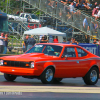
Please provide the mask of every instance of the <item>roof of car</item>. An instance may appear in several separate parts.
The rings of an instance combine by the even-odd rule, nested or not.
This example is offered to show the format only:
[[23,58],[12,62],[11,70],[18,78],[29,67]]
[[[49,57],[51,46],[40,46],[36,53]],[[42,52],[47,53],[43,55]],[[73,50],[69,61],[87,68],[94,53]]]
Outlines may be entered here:
[[42,44],[53,45],[66,46],[77,46],[79,45],[72,44],[60,43],[36,43],[38,44]]

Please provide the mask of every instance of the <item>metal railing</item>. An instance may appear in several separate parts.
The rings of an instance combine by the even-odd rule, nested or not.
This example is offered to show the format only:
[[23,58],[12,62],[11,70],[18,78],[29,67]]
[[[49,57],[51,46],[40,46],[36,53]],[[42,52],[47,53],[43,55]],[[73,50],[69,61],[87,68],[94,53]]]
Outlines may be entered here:
[[[66,23],[79,30],[84,33],[88,35],[94,36],[99,39],[100,37],[99,30],[100,32],[100,22],[93,20],[95,19],[91,17],[86,15],[79,10],[75,10],[74,8],[74,12],[73,10],[72,12],[70,6],[62,4],[62,3],[56,0],[22,0],[25,2],[33,6],[41,11],[42,11],[51,16],[57,19],[63,21],[61,22]],[[83,23],[84,22],[86,23]]]
[[12,32],[13,34],[16,33],[21,36],[23,35],[23,32],[29,30],[29,29],[25,23],[16,21],[9,21],[8,27],[9,25],[9,32]]

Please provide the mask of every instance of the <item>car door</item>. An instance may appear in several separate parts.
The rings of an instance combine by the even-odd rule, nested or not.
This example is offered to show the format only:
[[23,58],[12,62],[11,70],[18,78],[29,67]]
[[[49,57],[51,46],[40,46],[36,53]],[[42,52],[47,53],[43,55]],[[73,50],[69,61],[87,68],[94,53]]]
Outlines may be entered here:
[[28,21],[30,16],[26,14],[24,14],[23,21],[26,22]]
[[24,14],[21,14],[20,19],[20,21],[24,21]]
[[61,60],[62,58],[61,62],[62,60],[61,69],[60,67],[61,76],[66,77],[77,77],[78,75],[78,71],[77,71],[79,64],[79,60],[77,58],[76,51],[75,47],[65,47],[63,54]]
[[81,48],[77,47],[76,50],[78,55],[77,60],[78,62],[79,60],[79,63],[77,67],[77,71],[78,75],[79,76],[83,77],[88,71],[88,66],[89,68],[90,61],[88,57],[88,53]]

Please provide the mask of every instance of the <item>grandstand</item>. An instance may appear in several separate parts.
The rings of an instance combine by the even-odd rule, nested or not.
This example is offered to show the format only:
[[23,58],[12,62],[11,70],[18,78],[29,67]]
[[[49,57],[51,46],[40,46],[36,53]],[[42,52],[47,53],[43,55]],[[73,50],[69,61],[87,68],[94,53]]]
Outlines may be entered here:
[[66,6],[66,10],[64,12],[65,5],[64,5],[58,1],[57,0],[53,0],[54,4],[53,2],[53,8],[52,6],[48,6],[49,1],[47,0],[23,0],[23,1],[32,6],[38,9],[39,10],[44,12],[44,13],[49,15],[58,20],[59,20],[67,26],[69,25],[70,26],[74,28],[72,29],[76,29],[79,30],[78,33],[83,33],[87,35],[92,35],[90,36],[94,35],[97,37],[95,38],[100,38],[99,35],[100,37],[99,32],[99,28],[95,31],[92,33],[90,29],[92,29],[92,28],[91,26],[89,30],[87,30],[87,29],[83,27],[83,21],[86,17],[87,19],[87,21],[90,27],[92,23],[90,22],[97,23],[98,23],[98,27],[100,23],[99,22],[94,20],[93,18],[89,16],[84,13],[82,12],[84,11],[76,10],[74,11],[77,13],[72,14],[71,12],[70,14],[69,7],[70,6]]
[[[69,10],[69,6],[68,4],[65,8],[65,4],[64,6],[61,2],[58,1],[60,0],[20,0],[23,1],[23,12],[26,9],[36,9],[34,10],[44,12],[43,16],[41,13],[39,16],[40,19],[46,19],[46,23],[42,23],[41,22],[42,26],[46,26],[59,30],[57,31],[66,32],[68,38],[74,35],[74,33],[76,37],[77,35],[75,34],[79,34],[79,38],[82,34],[83,35],[82,37],[84,37],[84,35],[86,35],[95,36],[97,39],[100,38],[99,32],[100,30],[100,25],[99,21],[95,21],[95,20],[91,15],[90,17],[91,12],[84,9],[79,10],[75,10],[76,13],[71,13]],[[28,26],[21,23],[19,30],[19,32],[15,30],[17,32],[22,35],[24,33],[22,32],[29,29],[25,27]],[[83,27],[83,21],[86,17],[87,18],[88,26],[89,24],[89,29]],[[92,32],[92,27],[91,27],[92,22],[98,24],[98,27],[95,31],[95,28]],[[100,2],[99,0],[90,0],[90,1],[92,4],[97,1],[98,2]],[[54,1],[53,6],[47,4],[51,2],[50,1]],[[10,29],[11,27],[11,22],[9,25]],[[81,42],[80,38],[78,41],[80,41]],[[18,25],[17,25],[18,27],[20,26]],[[90,14],[88,13],[90,12]],[[16,29],[18,29],[17,27]],[[82,42],[84,42],[83,40]]]

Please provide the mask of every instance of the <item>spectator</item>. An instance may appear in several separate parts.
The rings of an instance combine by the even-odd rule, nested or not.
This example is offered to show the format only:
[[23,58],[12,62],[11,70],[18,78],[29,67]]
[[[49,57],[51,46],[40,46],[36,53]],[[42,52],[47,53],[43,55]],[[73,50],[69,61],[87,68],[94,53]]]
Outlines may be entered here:
[[31,19],[29,15],[27,18],[27,22],[30,22],[30,18]]
[[70,44],[71,42],[71,38],[68,38],[67,42],[65,43]]
[[77,44],[79,43],[75,40],[76,39],[72,37],[71,40],[70,44],[75,44],[73,43]]
[[99,7],[97,5],[96,8],[94,8],[92,12],[92,16],[96,18],[97,20],[98,16],[97,13],[98,15],[98,11]]
[[92,5],[92,9],[96,8],[97,4],[97,2],[96,2]]
[[27,43],[27,50],[30,49],[33,45],[34,47],[34,45],[36,42],[36,40],[35,40],[33,35],[31,35],[31,38],[28,38]]
[[57,35],[53,41],[54,43],[58,43],[58,38]]
[[25,46],[25,48],[24,53],[27,49],[27,41],[29,37],[28,35],[27,35],[24,40],[23,46]]
[[18,17],[20,15],[20,11],[17,11],[16,14]]
[[92,5],[91,3],[90,5],[90,2],[86,0],[86,3],[84,5],[85,8],[90,9],[91,9]]
[[4,33],[1,33],[0,40],[0,53],[3,53],[4,47],[4,42],[5,38],[4,37]]
[[72,14],[76,11],[74,11],[75,9],[73,1],[69,6],[70,11]]
[[90,1],[87,1],[87,5],[92,9],[92,3],[91,5]]
[[79,7],[81,6],[77,3],[73,5],[75,6],[74,7],[77,9],[81,8]]
[[98,18],[100,18],[100,10],[98,10],[97,17]]
[[75,0],[68,0],[69,3],[71,3]]
[[91,35],[94,35],[95,33],[95,28],[94,23],[95,22],[91,21],[90,26],[90,31]]
[[100,11],[100,4],[98,6]]
[[65,40],[64,38],[62,43],[66,43],[66,38]]
[[89,25],[87,20],[87,16],[83,21],[84,32],[85,30],[87,32],[89,29]]
[[22,49],[24,53],[26,50],[25,45],[23,40],[22,43]]
[[47,36],[42,36],[42,40],[41,38],[40,43],[47,43],[48,41],[46,37]]
[[62,9],[60,8],[59,15],[60,19],[62,16]]
[[93,44],[97,44],[97,40],[95,39],[94,38]]
[[49,43],[53,43],[53,36],[51,35],[50,34],[48,38],[49,40],[48,41]]
[[68,4],[68,0],[61,0],[60,2],[64,4],[65,5],[67,5]]
[[89,35],[85,35],[85,43],[89,43],[90,42],[90,38]]
[[8,40],[8,34],[5,34],[5,35],[4,39],[5,37],[4,42],[4,49],[3,54],[6,54],[7,52]]
[[82,9],[86,4],[86,0],[82,0],[80,1],[81,7]]
[[97,43],[99,46],[100,44],[100,38]]
[[47,43],[48,42],[47,37],[45,34],[44,37],[45,43]]
[[73,3],[76,4],[77,2],[77,0],[73,0]]
[[50,8],[54,8],[54,2],[56,1],[50,0],[49,1],[48,5],[52,7]]
[[76,8],[76,4],[78,4],[76,0],[74,0],[73,2],[74,4],[75,9]]
[[96,32],[97,34],[98,24],[96,21],[94,25],[95,30],[95,34]]
[[44,37],[43,35],[40,41],[40,43],[44,43]]

